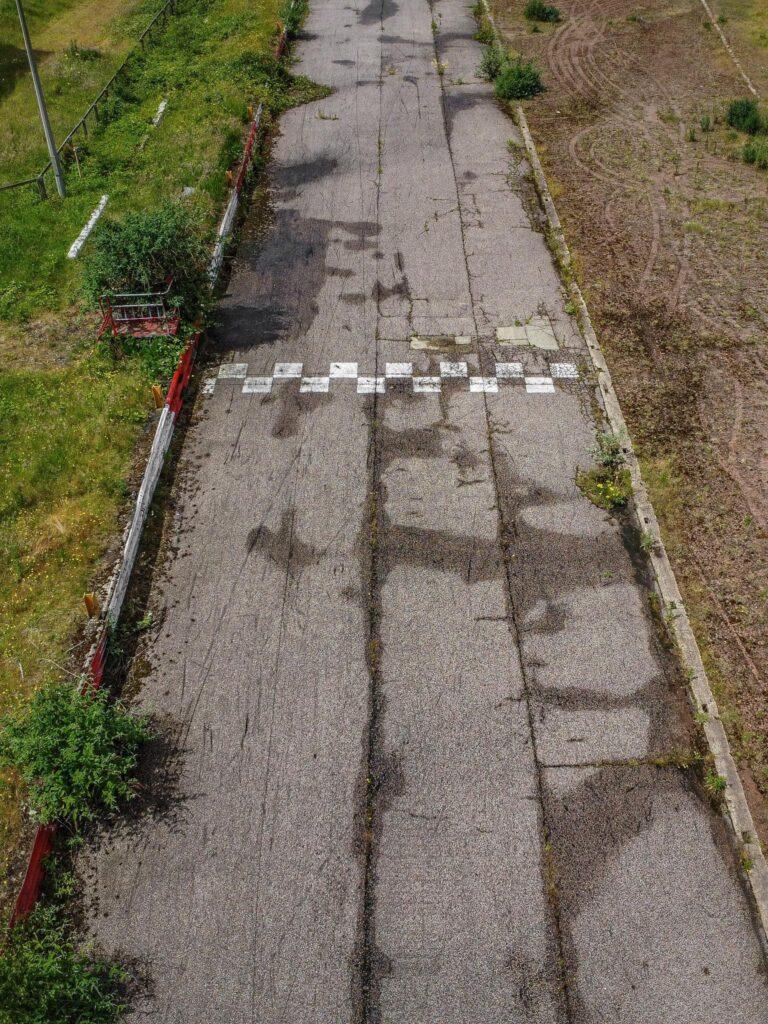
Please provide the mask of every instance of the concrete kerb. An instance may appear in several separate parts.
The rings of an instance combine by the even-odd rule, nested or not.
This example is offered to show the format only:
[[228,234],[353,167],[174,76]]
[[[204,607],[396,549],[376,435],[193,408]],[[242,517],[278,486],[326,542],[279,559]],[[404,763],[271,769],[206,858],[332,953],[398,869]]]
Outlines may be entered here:
[[[138,554],[144,526],[161,474],[183,400],[183,394],[189,379],[200,336],[197,332],[181,355],[159,417],[134,508],[124,534],[122,548],[113,572],[105,588],[102,615],[92,624],[92,642],[83,664],[85,688],[98,689],[101,684],[106,659],[108,635],[119,618]],[[9,923],[11,928],[31,912],[37,904],[45,877],[45,860],[52,851],[56,825],[38,827],[26,871]],[[218,229],[208,273],[212,287],[216,285],[222,265],[226,246],[236,219],[240,197],[261,123],[263,104],[259,105],[250,126],[242,160],[233,190]]]
[[[692,705],[703,724],[703,731],[718,774],[726,779],[727,785],[724,794],[725,809],[756,913],[759,934],[764,952],[768,957],[768,864],[760,844],[744,790],[695,637],[661,534],[659,526],[612,382],[610,371],[593,327],[589,311],[579,286],[572,274],[572,258],[522,106],[515,107],[515,120],[521,133],[536,187],[561,264],[568,278],[566,284],[578,314],[578,322],[595,368],[606,417],[612,431],[622,437],[623,448],[632,479],[634,508],[640,530],[653,541],[650,556],[657,591],[665,621],[672,632],[686,678]],[[504,48],[487,1],[482,0],[486,16],[493,30],[497,47]]]

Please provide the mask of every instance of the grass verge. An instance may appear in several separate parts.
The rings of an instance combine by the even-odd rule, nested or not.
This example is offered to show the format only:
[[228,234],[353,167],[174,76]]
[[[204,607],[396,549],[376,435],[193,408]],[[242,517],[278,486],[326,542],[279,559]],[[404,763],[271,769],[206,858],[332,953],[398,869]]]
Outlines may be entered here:
[[[41,202],[30,189],[0,196],[0,317],[0,435],[0,715],[28,700],[47,679],[62,680],[78,670],[84,651],[74,640],[83,617],[80,598],[98,572],[132,490],[131,477],[138,442],[145,431],[151,406],[150,385],[169,376],[179,349],[162,341],[123,344],[117,349],[95,343],[95,322],[78,308],[82,293],[82,263],[66,260],[66,251],[102,192],[110,194],[109,217],[183,201],[204,232],[213,228],[227,189],[227,174],[242,150],[249,105],[264,99],[268,116],[326,93],[306,79],[295,77],[271,54],[280,7],[278,0],[268,0],[256,7],[244,0],[179,0],[177,12],[160,38],[141,55],[110,102],[109,117],[80,153],[80,171],[69,165],[69,199]],[[19,879],[8,872],[17,857],[24,826],[19,807],[19,778],[5,774],[9,787],[0,793],[0,914],[8,911]],[[161,97],[168,100],[167,116],[156,130],[150,124]]]

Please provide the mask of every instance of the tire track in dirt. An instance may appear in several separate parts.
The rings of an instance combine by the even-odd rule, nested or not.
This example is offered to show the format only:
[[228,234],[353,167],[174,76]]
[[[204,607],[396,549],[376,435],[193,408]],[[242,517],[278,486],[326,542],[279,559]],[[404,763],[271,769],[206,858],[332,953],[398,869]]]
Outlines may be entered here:
[[[496,12],[507,40],[528,55],[537,55],[545,68],[547,91],[536,101],[529,117],[562,193],[559,204],[591,295],[591,303],[635,440],[670,484],[670,547],[680,575],[707,596],[698,609],[705,646],[713,651],[746,735],[759,737],[760,754],[745,753],[740,765],[749,765],[762,791],[768,794],[768,725],[761,710],[768,695],[768,530],[768,360],[765,337],[768,320],[768,191],[763,177],[736,158],[724,127],[707,134],[698,123],[705,112],[714,118],[730,98],[744,93],[736,68],[723,62],[717,35],[703,30],[698,0],[664,7],[647,0],[569,0],[560,27],[531,35],[519,17],[519,2],[496,0]],[[768,839],[768,813],[754,808]],[[758,790],[750,775],[744,783],[754,799]]]

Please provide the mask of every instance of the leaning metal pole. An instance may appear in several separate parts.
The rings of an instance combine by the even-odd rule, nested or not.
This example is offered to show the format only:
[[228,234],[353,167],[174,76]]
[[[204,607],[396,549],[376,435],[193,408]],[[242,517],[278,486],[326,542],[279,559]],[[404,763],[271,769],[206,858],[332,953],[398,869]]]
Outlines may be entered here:
[[47,112],[44,96],[34,57],[25,16],[21,0],[16,0],[16,5],[28,60],[51,162],[59,195],[65,197],[66,191],[59,158]]

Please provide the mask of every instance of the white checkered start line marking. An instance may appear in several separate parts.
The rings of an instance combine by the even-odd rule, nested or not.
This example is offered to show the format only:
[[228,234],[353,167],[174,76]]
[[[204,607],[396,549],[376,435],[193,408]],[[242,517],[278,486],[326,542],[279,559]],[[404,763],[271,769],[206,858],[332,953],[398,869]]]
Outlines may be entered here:
[[369,376],[359,374],[357,362],[332,362],[327,375],[311,376],[304,375],[302,363],[276,363],[271,375],[248,376],[248,363],[227,363],[220,366],[217,376],[206,380],[202,389],[204,394],[212,394],[219,381],[242,381],[242,394],[270,394],[275,384],[286,381],[299,380],[299,393],[329,393],[332,381],[355,381],[357,394],[385,394],[387,382],[410,380],[415,394],[440,394],[444,381],[467,381],[470,393],[498,393],[500,385],[516,381],[524,384],[526,392],[532,394],[555,394],[554,380],[579,380],[579,372],[576,364],[563,362],[549,363],[549,375],[525,375],[522,362],[495,362],[495,375],[488,377],[471,375],[466,361],[440,361],[439,375],[425,376],[414,374],[412,362],[386,362],[384,375]]

